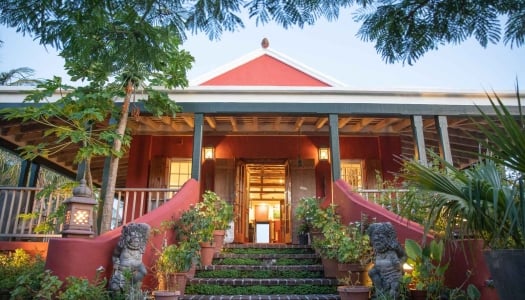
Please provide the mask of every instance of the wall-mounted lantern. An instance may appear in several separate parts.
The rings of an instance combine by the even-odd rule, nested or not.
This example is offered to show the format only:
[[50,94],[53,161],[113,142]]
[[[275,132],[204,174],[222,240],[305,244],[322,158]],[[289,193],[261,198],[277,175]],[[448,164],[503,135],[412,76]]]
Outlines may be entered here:
[[73,196],[65,200],[66,210],[65,221],[63,226],[62,235],[64,238],[75,237],[85,238],[94,236],[95,232],[93,230],[93,212],[96,201],[93,197],[92,192],[86,184],[85,179],[82,179],[79,186],[75,187],[73,190]]
[[324,147],[320,147],[318,150],[318,157],[319,161],[328,161],[329,159],[329,148]]
[[215,154],[214,147],[210,146],[208,146],[203,148],[203,155],[205,160],[211,160],[215,159]]

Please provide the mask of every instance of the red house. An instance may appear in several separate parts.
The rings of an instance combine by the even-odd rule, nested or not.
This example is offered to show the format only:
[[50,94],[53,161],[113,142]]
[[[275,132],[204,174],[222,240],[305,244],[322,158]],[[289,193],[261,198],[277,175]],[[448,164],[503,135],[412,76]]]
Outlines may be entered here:
[[[170,96],[184,110],[174,118],[167,117],[157,118],[144,113],[130,118],[129,123],[133,138],[130,150],[120,161],[116,197],[124,207],[114,219],[117,226],[137,219],[156,224],[163,218],[171,217],[198,200],[203,191],[212,190],[235,206],[234,241],[240,243],[260,242],[279,243],[297,243],[298,221],[294,219],[294,208],[303,196],[316,196],[336,203],[341,207],[345,221],[357,218],[362,212],[396,223],[401,238],[421,238],[423,232],[420,226],[401,220],[397,216],[361,198],[378,187],[378,179],[391,180],[400,169],[399,158],[414,158],[427,162],[426,149],[432,148],[455,166],[467,166],[478,159],[464,150],[478,151],[479,145],[464,132],[476,134],[477,130],[470,120],[480,115],[478,108],[490,113],[490,103],[485,92],[473,93],[434,91],[374,91],[349,89],[329,78],[268,47],[263,47],[192,82],[188,88],[169,91]],[[106,254],[112,249],[120,231],[116,230],[89,241],[52,239],[48,250],[60,252],[47,264],[63,275],[72,273],[92,276],[94,272],[75,265],[74,269],[61,262],[67,255],[69,262],[79,259],[86,268],[98,264],[111,268]],[[77,178],[79,167],[72,162],[78,146],[71,146],[61,152],[24,163],[19,183],[29,193],[40,164]],[[22,145],[39,141],[45,128],[29,122],[23,124],[0,120],[0,146],[13,151]],[[33,227],[14,223],[6,202],[13,189],[2,188],[4,203],[0,210],[0,238],[12,241],[24,236],[36,239],[44,237],[30,232]],[[28,90],[1,87],[0,92],[0,108],[20,105]],[[95,184],[103,184],[104,159],[98,158],[91,163]],[[511,110],[517,112],[514,92],[497,94]],[[86,261],[82,254],[95,244],[98,248],[97,256]],[[166,205],[157,210],[152,210],[171,198],[174,191],[186,184],[174,197],[169,212]]]

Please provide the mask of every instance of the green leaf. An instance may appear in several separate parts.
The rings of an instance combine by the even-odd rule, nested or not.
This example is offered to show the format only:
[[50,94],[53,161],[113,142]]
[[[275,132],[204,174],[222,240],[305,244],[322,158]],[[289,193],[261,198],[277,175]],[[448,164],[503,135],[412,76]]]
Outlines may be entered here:
[[417,261],[421,259],[422,255],[422,249],[420,245],[416,242],[415,241],[410,239],[406,239],[405,242],[405,250],[408,258],[412,259],[413,261]]

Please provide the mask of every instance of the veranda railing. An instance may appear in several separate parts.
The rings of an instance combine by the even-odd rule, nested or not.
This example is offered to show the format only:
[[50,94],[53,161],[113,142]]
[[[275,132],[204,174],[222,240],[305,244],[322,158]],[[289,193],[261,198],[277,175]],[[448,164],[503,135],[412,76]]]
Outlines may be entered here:
[[[61,237],[62,223],[59,217],[61,205],[65,199],[70,198],[71,194],[58,192],[43,196],[38,193],[42,190],[38,188],[0,187],[0,240],[46,240],[52,237]],[[158,207],[178,193],[178,189],[159,189],[122,188],[116,189],[112,221],[113,228],[130,222],[150,211]]]
[[[40,188],[0,187],[0,240],[46,240],[52,237],[61,237],[62,223],[56,216],[62,202],[72,195],[56,192],[44,197],[39,195]],[[113,228],[130,222],[150,211],[158,207],[178,193],[178,189],[168,189],[122,188],[116,190],[112,221]],[[364,198],[394,212],[400,212],[398,199],[408,190],[380,189],[359,189],[355,191],[360,193]],[[45,226],[46,231],[42,232]]]

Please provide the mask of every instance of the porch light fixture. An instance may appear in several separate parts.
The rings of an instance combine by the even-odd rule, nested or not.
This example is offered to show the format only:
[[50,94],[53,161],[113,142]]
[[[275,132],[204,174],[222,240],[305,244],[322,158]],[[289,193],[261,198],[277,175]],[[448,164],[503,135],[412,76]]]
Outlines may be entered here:
[[92,192],[86,184],[86,180],[82,179],[79,186],[75,187],[73,190],[73,196],[64,201],[66,208],[65,223],[64,221],[62,235],[64,238],[73,237],[81,237],[85,238],[94,236],[93,225],[93,212],[96,201],[92,196]]
[[208,146],[203,148],[204,159],[207,160],[213,160],[215,157],[214,147]]
[[320,161],[328,161],[329,159],[329,148],[324,147],[320,147],[318,150],[318,157]]

